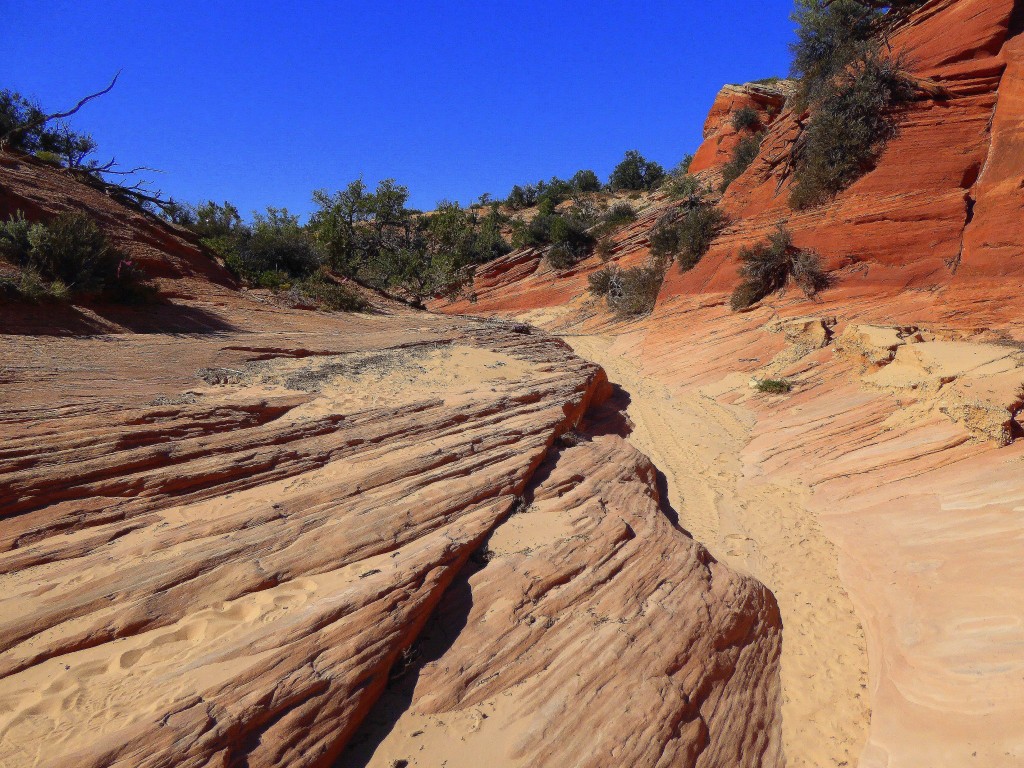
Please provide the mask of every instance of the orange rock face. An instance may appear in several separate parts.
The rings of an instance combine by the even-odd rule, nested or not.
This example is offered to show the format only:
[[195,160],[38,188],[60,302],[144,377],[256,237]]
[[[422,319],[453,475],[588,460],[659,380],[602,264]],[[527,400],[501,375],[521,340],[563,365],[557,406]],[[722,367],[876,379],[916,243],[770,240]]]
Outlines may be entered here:
[[796,213],[788,207],[789,178],[785,176],[789,154],[799,130],[801,116],[786,112],[770,127],[757,160],[728,190],[721,205],[734,224],[691,273],[670,277],[662,296],[730,290],[737,282],[735,255],[739,247],[760,239],[779,222],[785,222],[798,246],[815,249],[839,281],[840,290],[897,291],[949,285],[961,261],[968,216],[984,220],[987,214],[973,190],[992,152],[1000,152],[989,132],[998,97],[1006,85],[1012,94],[1016,77],[1003,78],[1007,58],[1012,56],[1013,42],[1003,50],[1009,31],[1013,0],[950,0],[931,2],[891,39],[894,53],[903,56],[914,74],[945,89],[945,97],[914,102],[898,119],[898,136],[890,141],[876,167],[824,207]]
[[704,127],[704,140],[694,155],[689,172],[704,174],[717,171],[731,159],[732,153],[745,132],[733,126],[732,118],[740,109],[749,108],[756,112],[760,121],[756,129],[764,129],[771,125],[783,110],[787,94],[792,90],[788,80],[773,84],[750,84],[739,86],[728,85],[720,91],[713,104]]

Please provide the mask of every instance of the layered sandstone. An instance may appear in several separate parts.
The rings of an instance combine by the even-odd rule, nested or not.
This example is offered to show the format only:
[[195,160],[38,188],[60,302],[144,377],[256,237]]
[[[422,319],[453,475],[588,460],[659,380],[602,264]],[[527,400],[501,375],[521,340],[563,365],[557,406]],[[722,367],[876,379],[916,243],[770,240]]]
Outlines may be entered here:
[[[789,153],[806,117],[785,110],[768,128],[760,156],[721,200],[731,225],[694,270],[670,269],[653,315],[642,322],[617,323],[589,297],[576,277],[506,282],[479,305],[483,313],[524,317],[565,335],[582,355],[601,363],[629,394],[634,441],[665,472],[681,524],[723,561],[758,578],[777,594],[783,622],[783,745],[789,765],[934,766],[1016,766],[1024,759],[1018,726],[1024,715],[1020,547],[1024,543],[1021,427],[1024,331],[1018,297],[1024,260],[1020,149],[1019,69],[1022,11],[1012,0],[931,0],[891,40],[921,85],[921,97],[898,114],[898,131],[873,169],[828,205],[798,213],[788,207]],[[758,240],[783,221],[799,246],[816,249],[837,283],[811,302],[794,290],[768,298],[749,313],[729,313],[727,296],[737,283],[737,250]],[[784,377],[795,386],[789,395],[758,394],[757,380]],[[727,89],[709,121],[713,147],[733,94]],[[645,245],[638,238],[618,259],[646,259]]]
[[[415,664],[427,625],[461,641],[452,650],[491,682],[437,669],[417,690],[441,719],[485,699],[514,694],[518,711],[488,727],[490,761],[514,766],[528,756],[587,753],[595,765],[616,747],[639,765],[654,765],[667,753],[681,765],[779,765],[778,612],[772,595],[752,579],[735,574],[674,526],[654,487],[655,468],[616,436],[591,430],[592,441],[569,449],[610,391],[602,369],[575,356],[566,344],[518,325],[432,315],[379,303],[372,314],[344,315],[289,309],[256,292],[237,292],[224,271],[179,233],[24,158],[5,157],[3,188],[10,209],[85,210],[145,264],[164,294],[154,308],[4,306],[0,479],[0,752],[4,766],[331,766],[386,690]],[[533,512],[510,517],[528,498],[550,510],[554,523],[528,531],[546,558],[484,557],[503,540],[516,539]],[[450,620],[470,582],[483,592],[477,610],[493,611],[485,631]],[[554,738],[550,729],[573,730],[581,707],[602,740]],[[561,711],[527,712],[555,691],[563,695]],[[619,712],[627,688],[636,706]]]

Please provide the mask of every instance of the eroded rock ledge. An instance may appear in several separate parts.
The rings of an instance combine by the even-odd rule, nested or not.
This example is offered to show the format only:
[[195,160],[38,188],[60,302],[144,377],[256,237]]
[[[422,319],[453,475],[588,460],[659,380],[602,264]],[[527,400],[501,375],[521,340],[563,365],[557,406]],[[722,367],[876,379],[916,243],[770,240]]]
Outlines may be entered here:
[[[11,766],[331,765],[372,707],[430,619],[454,637],[452,663],[422,674],[415,711],[455,712],[512,694],[516,699],[503,722],[520,737],[507,754],[509,765],[588,749],[596,765],[614,748],[632,765],[657,765],[663,753],[683,765],[770,765],[777,759],[778,614],[770,593],[715,563],[659,510],[650,463],[613,434],[550,451],[609,390],[603,372],[555,340],[494,324],[409,313],[386,317],[339,319],[313,315],[308,332],[109,336],[88,338],[0,337],[7,402],[0,420],[0,587],[0,749]],[[531,555],[508,550],[471,575],[465,564],[521,500],[534,475],[531,508],[497,528],[492,547],[531,515],[550,514],[555,528],[532,529]],[[467,587],[478,595],[464,628],[444,622]]]

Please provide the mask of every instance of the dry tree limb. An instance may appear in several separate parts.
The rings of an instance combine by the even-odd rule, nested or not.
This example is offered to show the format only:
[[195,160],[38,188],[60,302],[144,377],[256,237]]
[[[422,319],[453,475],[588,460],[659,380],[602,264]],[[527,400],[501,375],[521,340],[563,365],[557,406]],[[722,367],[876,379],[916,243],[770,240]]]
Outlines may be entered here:
[[20,133],[37,128],[51,121],[63,119],[75,114],[87,103],[108,93],[114,88],[121,73],[120,69],[107,87],[100,91],[82,98],[72,109],[61,112],[54,113],[40,117],[23,125],[17,126],[9,131],[0,138],[0,148],[6,147],[11,137]]

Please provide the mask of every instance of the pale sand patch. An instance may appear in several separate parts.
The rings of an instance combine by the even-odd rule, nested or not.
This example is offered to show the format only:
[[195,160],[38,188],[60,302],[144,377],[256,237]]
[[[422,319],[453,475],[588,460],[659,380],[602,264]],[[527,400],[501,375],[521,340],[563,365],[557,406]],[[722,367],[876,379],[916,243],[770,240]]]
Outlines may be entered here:
[[352,413],[372,408],[401,406],[430,399],[454,402],[497,390],[499,386],[529,377],[533,371],[528,363],[512,356],[473,346],[432,344],[410,347],[295,359],[281,358],[250,364],[226,384],[197,389],[197,393],[215,402],[219,399],[233,401],[233,387],[240,386],[268,397],[290,392],[307,392],[312,396],[311,401],[292,410],[287,418],[298,421],[327,415]]
[[[630,395],[628,414],[635,426],[628,439],[666,475],[670,501],[680,516],[680,524],[723,562],[762,581],[776,596],[784,624],[781,669],[783,692],[783,742],[789,768],[855,765],[867,736],[870,714],[867,698],[868,663],[863,630],[838,574],[838,554],[807,507],[805,489],[745,478],[741,455],[754,419],[742,409],[717,402],[709,389],[676,393],[643,375],[632,363],[610,350],[615,338],[576,336],[565,339],[580,356],[604,366],[611,382],[618,384]],[[746,375],[720,383],[718,389],[746,388]]]

